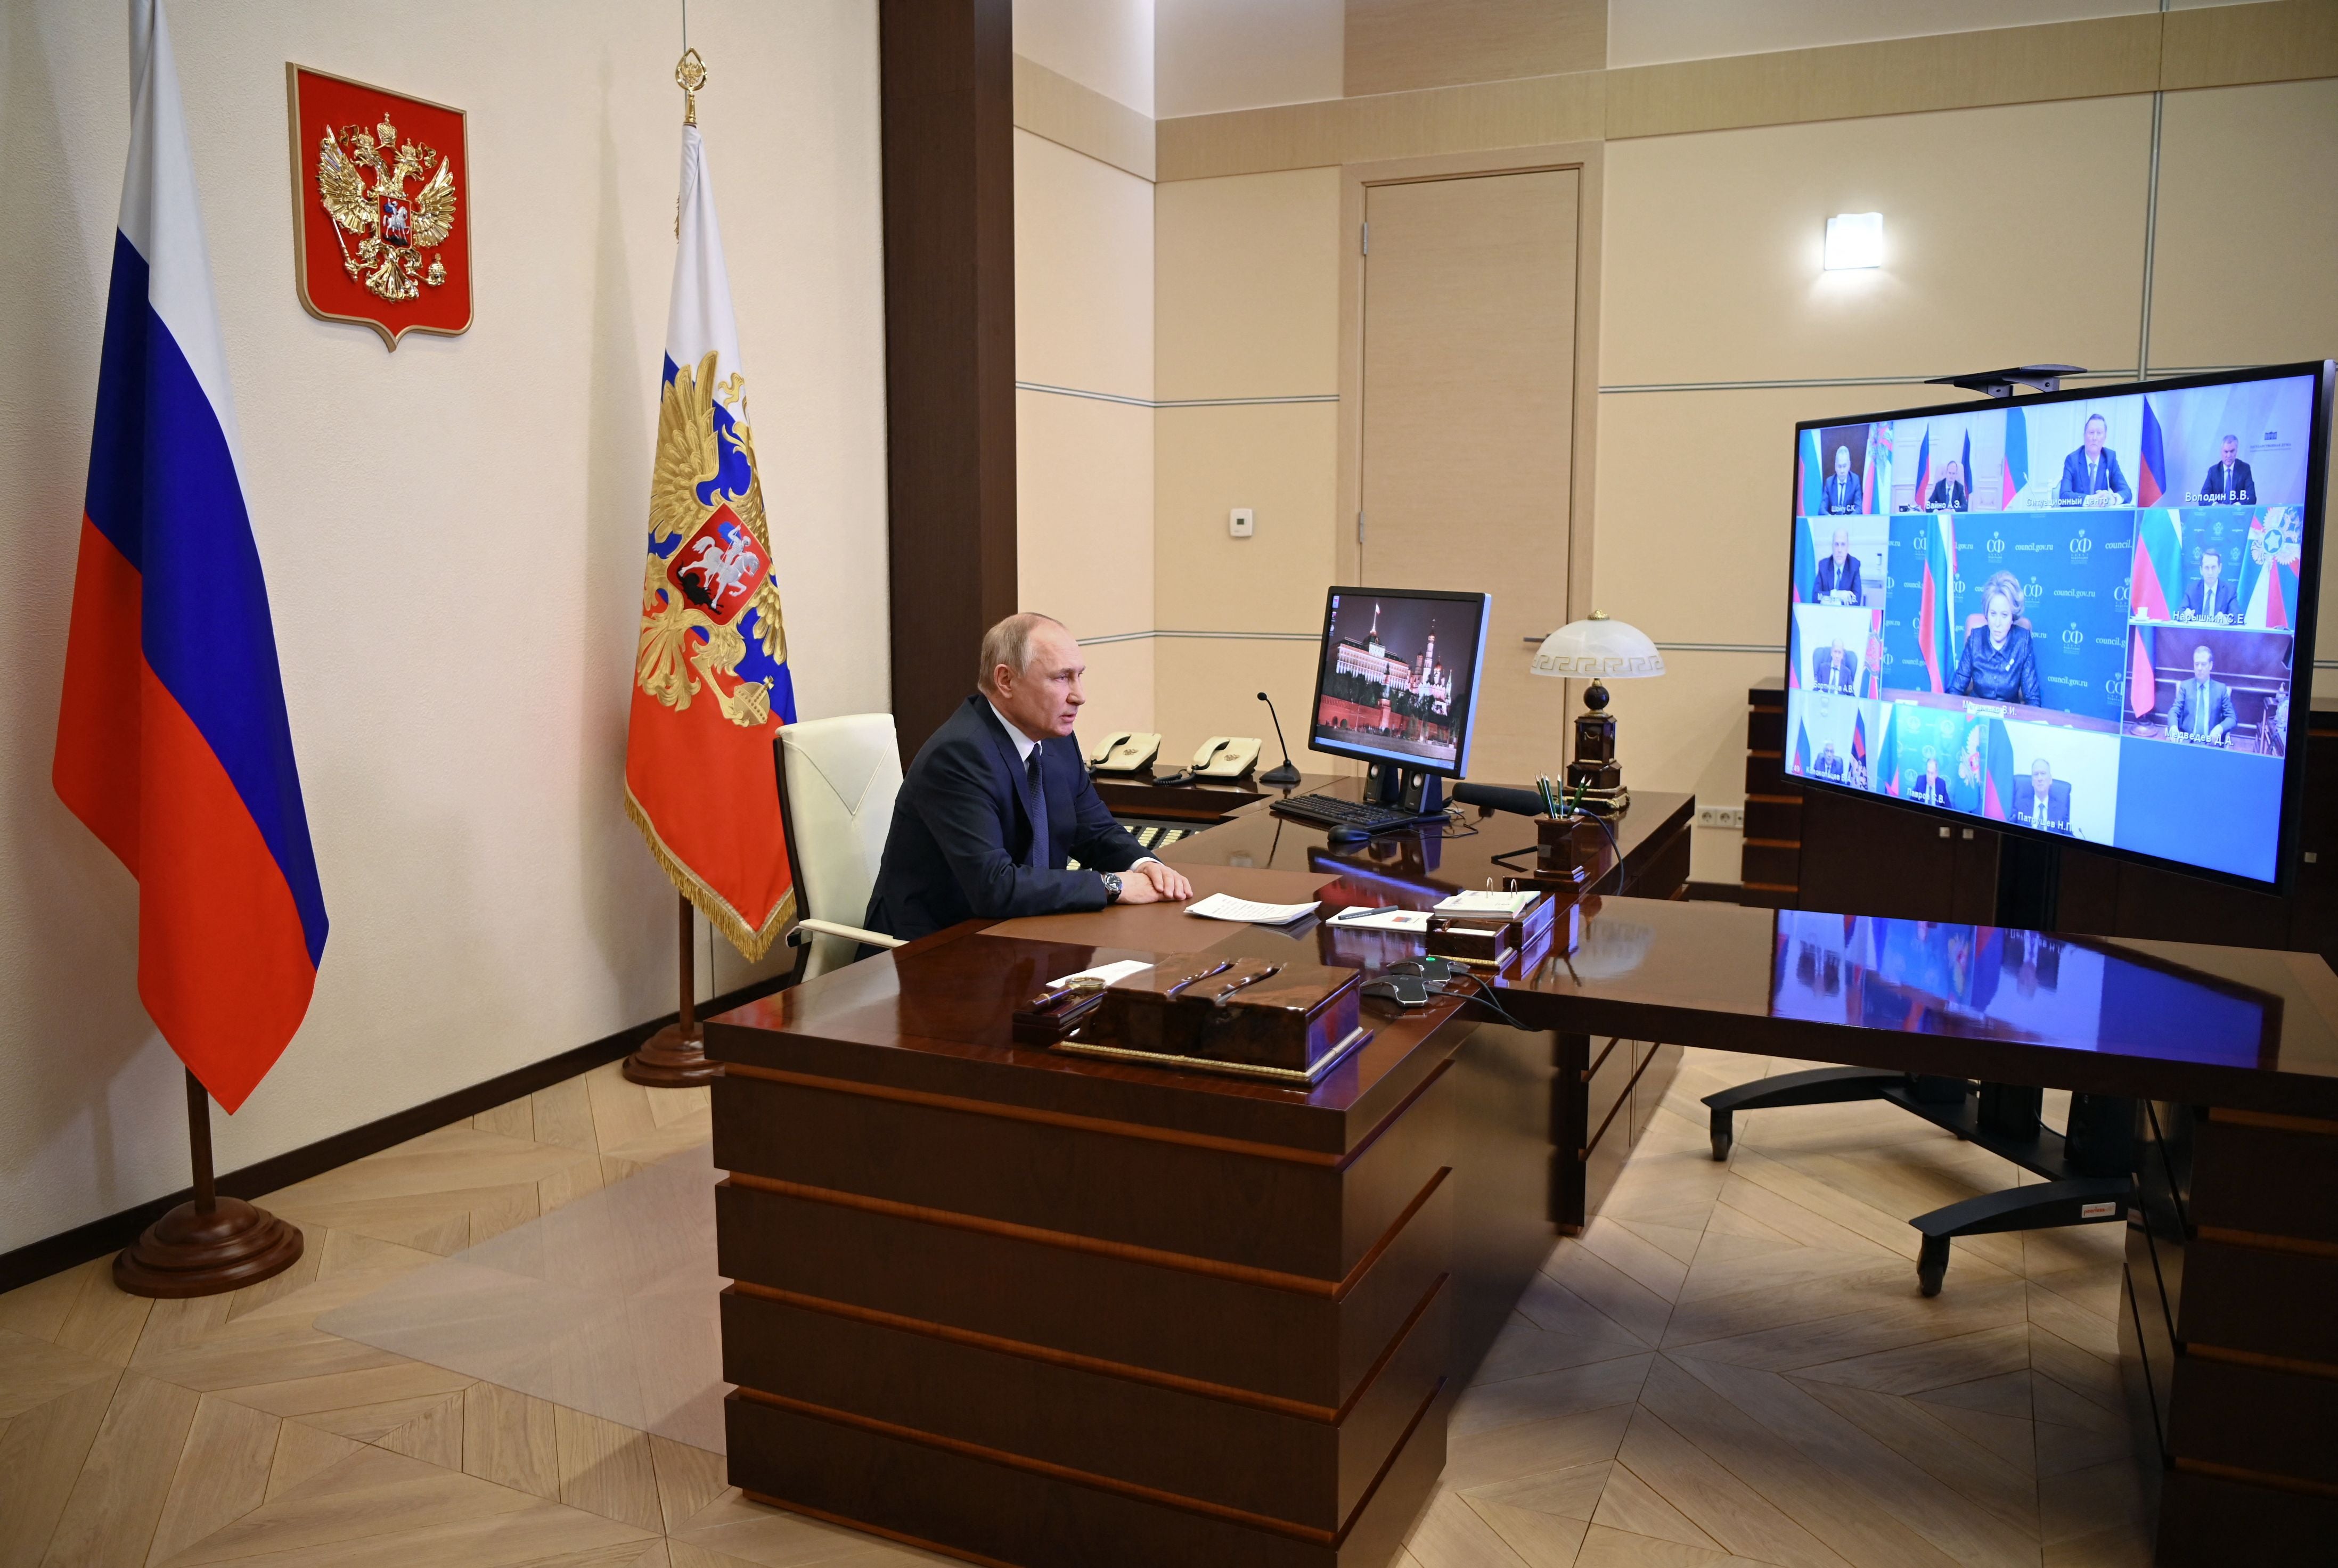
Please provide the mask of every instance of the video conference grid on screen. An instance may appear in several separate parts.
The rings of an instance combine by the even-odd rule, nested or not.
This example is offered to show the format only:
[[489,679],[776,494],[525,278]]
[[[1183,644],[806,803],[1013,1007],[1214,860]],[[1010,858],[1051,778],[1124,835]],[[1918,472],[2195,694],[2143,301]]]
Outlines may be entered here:
[[1389,758],[1449,774],[1459,772],[1486,601],[1482,595],[1411,596],[1361,589],[1331,594],[1311,736],[1316,744]]
[[1983,404],[1960,411],[1799,428],[1786,771],[2261,881],[2275,879],[2296,634],[2316,378],[2296,376],[2058,401]]

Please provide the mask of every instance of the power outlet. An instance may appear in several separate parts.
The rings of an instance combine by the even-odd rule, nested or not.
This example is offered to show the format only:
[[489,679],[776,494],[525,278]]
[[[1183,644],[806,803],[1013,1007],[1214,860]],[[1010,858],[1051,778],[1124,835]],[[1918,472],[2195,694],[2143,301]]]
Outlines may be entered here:
[[1706,806],[1699,808],[1695,820],[1695,826],[1744,831],[1744,809],[1742,806]]
[[1249,538],[1253,536],[1255,526],[1254,509],[1247,507],[1237,507],[1230,510],[1229,524],[1230,536],[1236,538]]

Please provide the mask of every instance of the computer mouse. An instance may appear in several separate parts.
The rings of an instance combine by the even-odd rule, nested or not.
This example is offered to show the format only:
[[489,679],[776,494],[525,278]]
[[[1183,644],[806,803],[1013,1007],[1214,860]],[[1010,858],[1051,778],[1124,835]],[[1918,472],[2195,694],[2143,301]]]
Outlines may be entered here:
[[1373,836],[1368,829],[1355,826],[1337,826],[1327,830],[1327,841],[1333,846],[1353,845],[1369,842]]

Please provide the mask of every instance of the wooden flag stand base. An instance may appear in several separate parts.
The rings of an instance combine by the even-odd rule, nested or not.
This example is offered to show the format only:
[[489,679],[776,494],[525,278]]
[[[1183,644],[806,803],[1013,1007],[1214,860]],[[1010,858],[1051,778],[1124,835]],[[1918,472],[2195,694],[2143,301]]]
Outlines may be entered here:
[[126,1293],[152,1298],[195,1298],[226,1292],[271,1278],[300,1259],[305,1246],[300,1230],[241,1200],[216,1194],[211,1150],[209,1093],[191,1071],[186,1075],[194,1197],[171,1210],[115,1258],[113,1272],[115,1284]]
[[707,1083],[722,1075],[722,1064],[708,1058],[703,1052],[702,1028],[694,1016],[694,987],[693,906],[685,897],[680,899],[680,997],[677,1023],[658,1032],[639,1050],[625,1059],[621,1072],[628,1081],[649,1087],[688,1087]]

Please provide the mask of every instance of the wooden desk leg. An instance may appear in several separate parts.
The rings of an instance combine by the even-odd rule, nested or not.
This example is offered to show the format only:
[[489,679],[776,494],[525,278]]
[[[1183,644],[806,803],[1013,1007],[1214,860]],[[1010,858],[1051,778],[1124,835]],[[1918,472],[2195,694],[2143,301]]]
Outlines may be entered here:
[[1592,1038],[1581,1034],[1555,1034],[1553,1039],[1555,1070],[1550,1093],[1551,1186],[1549,1217],[1563,1235],[1580,1235],[1586,1222],[1586,1201],[1588,1084],[1592,1062]]

